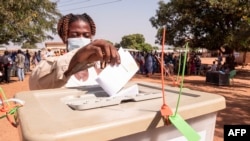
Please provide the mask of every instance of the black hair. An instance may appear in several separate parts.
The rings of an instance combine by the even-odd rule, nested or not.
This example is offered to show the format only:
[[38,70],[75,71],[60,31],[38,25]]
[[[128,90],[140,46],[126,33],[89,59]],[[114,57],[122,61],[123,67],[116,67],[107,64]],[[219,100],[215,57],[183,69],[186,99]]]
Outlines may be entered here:
[[78,21],[76,20],[81,20],[89,23],[89,25],[91,29],[91,34],[94,35],[96,34],[96,27],[94,22],[91,17],[87,14],[86,13],[78,15],[72,14],[70,12],[70,14],[63,16],[59,21],[57,27],[58,34],[63,41],[65,43],[66,43],[68,36],[69,29],[69,25],[73,22]]

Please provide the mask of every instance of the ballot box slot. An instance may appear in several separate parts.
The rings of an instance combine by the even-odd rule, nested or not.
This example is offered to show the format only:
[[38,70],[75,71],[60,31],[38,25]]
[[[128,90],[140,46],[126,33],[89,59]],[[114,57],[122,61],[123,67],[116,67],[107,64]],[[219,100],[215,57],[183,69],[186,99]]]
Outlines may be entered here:
[[161,93],[139,93],[141,94],[137,94],[134,96],[126,96],[108,97],[96,97],[96,94],[86,94],[72,98],[72,97],[67,100],[68,99],[64,98],[64,103],[74,110],[86,110],[104,107],[117,105],[130,102],[137,102],[141,101],[150,100],[158,98],[161,98]]

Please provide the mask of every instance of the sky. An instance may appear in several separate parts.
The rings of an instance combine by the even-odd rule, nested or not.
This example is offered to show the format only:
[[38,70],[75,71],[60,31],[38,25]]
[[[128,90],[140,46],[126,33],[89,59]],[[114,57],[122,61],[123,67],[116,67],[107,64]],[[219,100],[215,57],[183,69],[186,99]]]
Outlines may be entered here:
[[[75,14],[79,14],[86,13],[91,16],[94,21],[96,25],[97,30],[94,39],[103,39],[108,40],[114,43],[120,43],[123,36],[134,34],[141,34],[145,37],[145,42],[151,44],[152,46],[156,46],[161,47],[161,45],[155,44],[155,37],[157,32],[156,28],[152,27],[151,22],[148,20],[156,15],[156,11],[159,7],[158,3],[160,0],[50,0],[53,1],[58,1],[58,10],[64,15],[71,13]],[[62,42],[58,35],[53,35],[54,39],[52,40],[47,40],[42,43],[37,44],[38,48],[42,48],[45,47],[45,42]],[[12,44],[6,47],[9,48],[18,48],[21,46],[14,45]],[[171,0],[162,0],[167,3]]]
[[[71,13],[75,14],[79,14],[86,13],[92,17],[96,25],[97,30],[96,34],[94,38],[97,39],[105,39],[110,41],[114,43],[120,43],[122,37],[127,35],[140,33],[139,34],[144,34],[145,42],[150,44],[154,46],[160,46],[155,44],[155,37],[157,30],[153,28],[149,20],[151,17],[155,16],[157,10],[159,6],[158,5],[159,0],[58,0],[58,10],[64,15]],[[55,34],[55,40],[49,40],[59,42],[62,40]],[[169,0],[164,0],[164,2],[169,2]]]

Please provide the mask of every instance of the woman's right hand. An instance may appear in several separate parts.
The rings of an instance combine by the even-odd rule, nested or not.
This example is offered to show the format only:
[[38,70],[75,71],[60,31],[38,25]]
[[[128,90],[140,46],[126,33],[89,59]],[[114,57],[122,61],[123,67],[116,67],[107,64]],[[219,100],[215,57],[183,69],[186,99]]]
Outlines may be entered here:
[[116,48],[110,43],[105,40],[99,39],[91,42],[91,43],[84,47],[80,49],[77,53],[77,58],[76,58],[79,63],[82,62],[86,62],[84,61],[91,63],[91,62],[100,61],[104,61],[107,63],[112,64],[110,65],[120,64],[120,57],[118,52]]
[[120,56],[116,48],[110,43],[105,40],[99,39],[93,41],[92,42],[84,47],[83,47],[77,51],[77,52],[72,58],[69,65],[68,69],[65,73],[66,76],[71,75],[79,71],[81,70],[79,69],[86,69],[86,66],[97,61],[103,61],[110,64],[111,65],[119,64],[121,63]]

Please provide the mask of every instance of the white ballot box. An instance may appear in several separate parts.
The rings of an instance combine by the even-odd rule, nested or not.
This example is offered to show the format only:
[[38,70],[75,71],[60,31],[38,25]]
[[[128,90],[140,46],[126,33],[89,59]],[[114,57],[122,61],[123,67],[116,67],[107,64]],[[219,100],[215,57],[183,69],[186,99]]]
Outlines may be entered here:
[[[21,140],[28,141],[104,141],[108,140],[123,141],[186,141],[185,137],[172,125],[166,125],[160,113],[162,104],[161,91],[161,84],[141,82],[129,82],[126,86],[124,93],[117,96],[110,97],[101,87],[97,86],[89,87],[50,89],[45,90],[27,91],[17,93],[15,97],[25,101],[25,105],[18,109],[19,128]],[[225,99],[220,95],[197,91],[184,88],[182,94],[178,112],[196,132],[200,134],[202,141],[213,141],[215,126],[217,112],[225,108]],[[179,93],[179,88],[165,86],[165,93],[167,103],[174,113]]]

